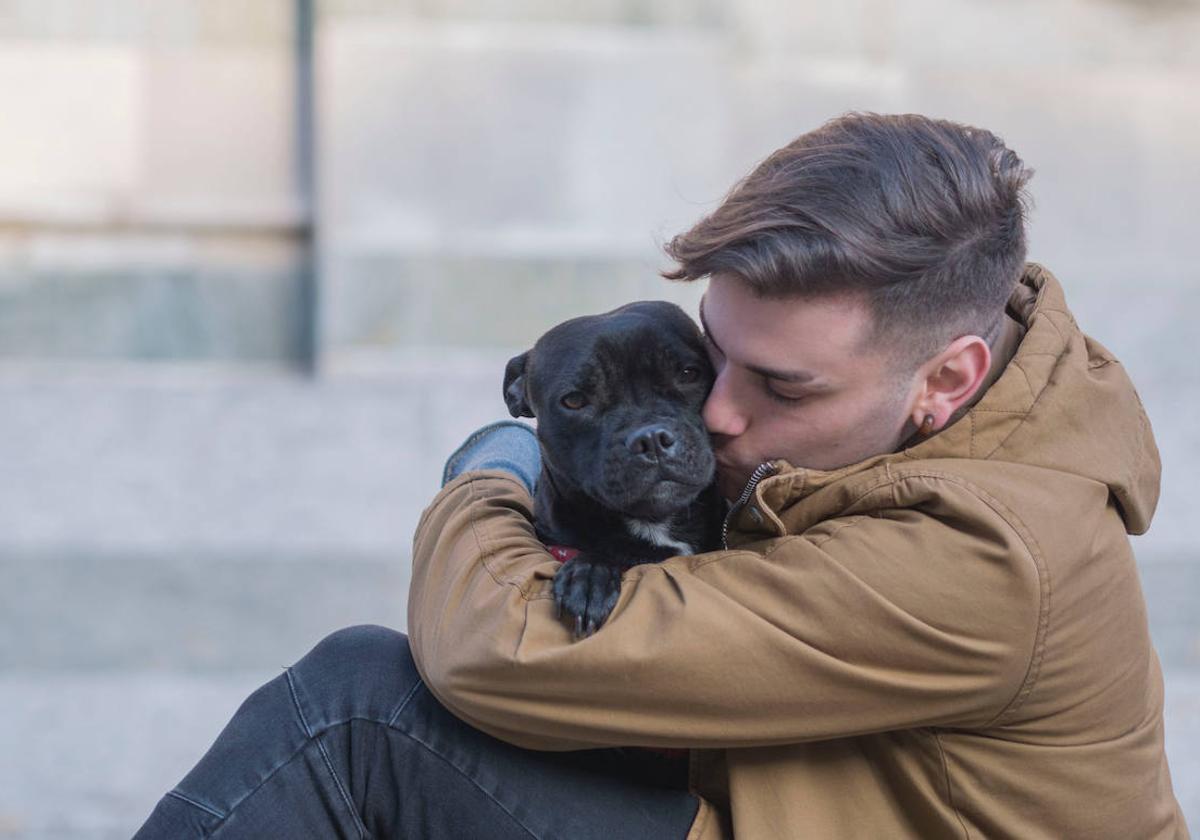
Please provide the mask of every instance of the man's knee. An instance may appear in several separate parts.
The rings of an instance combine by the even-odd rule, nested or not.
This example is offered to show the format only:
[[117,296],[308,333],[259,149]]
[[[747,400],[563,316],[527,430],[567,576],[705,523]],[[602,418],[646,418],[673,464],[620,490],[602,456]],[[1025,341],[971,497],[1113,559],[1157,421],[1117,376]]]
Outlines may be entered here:
[[289,670],[289,679],[304,722],[312,733],[353,718],[363,718],[387,723],[420,685],[420,678],[412,659],[407,635],[378,625],[357,625],[338,630],[327,636]]

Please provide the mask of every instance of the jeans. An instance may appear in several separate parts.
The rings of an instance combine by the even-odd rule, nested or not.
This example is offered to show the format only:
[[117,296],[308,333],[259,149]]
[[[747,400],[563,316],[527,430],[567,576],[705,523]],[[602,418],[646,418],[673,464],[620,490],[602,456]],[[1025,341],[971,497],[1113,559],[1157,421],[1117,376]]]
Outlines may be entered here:
[[461,722],[437,702],[417,675],[406,635],[378,626],[356,626],[331,633],[295,665],[251,694],[194,769],[162,799],[134,839],[203,837],[299,840],[303,838],[412,838],[416,840],[505,840],[511,838],[602,840],[685,838],[700,803],[686,788],[686,769],[666,758],[638,750],[605,749],[570,752],[537,752],[511,746]]

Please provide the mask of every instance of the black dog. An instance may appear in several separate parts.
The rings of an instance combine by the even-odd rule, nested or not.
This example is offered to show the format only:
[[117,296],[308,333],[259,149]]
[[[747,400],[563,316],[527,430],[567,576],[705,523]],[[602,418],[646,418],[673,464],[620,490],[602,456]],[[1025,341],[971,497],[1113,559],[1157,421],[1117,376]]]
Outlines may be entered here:
[[574,616],[575,638],[593,633],[611,613],[619,596],[622,571],[631,566],[706,550],[719,544],[723,503],[714,485],[715,461],[700,411],[715,378],[697,326],[678,306],[664,302],[635,302],[602,315],[574,318],[555,327],[541,337],[532,349],[508,361],[503,392],[512,416],[536,417],[543,464],[535,498],[535,530],[544,544],[578,549],[557,573],[552,586],[559,611]]

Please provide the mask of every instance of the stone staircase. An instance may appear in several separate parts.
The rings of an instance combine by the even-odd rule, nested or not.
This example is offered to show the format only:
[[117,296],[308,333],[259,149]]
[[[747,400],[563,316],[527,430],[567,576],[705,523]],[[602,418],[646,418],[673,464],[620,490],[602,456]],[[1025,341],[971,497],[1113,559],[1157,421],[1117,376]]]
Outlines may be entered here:
[[[404,629],[410,538],[417,517],[436,489],[443,459],[471,429],[504,414],[498,382],[506,352],[448,364],[449,374],[416,373],[383,381],[315,381],[285,374],[248,380],[166,381],[7,381],[0,384],[0,558],[0,751],[8,760],[0,763],[0,838],[95,840],[128,837],[160,796],[192,766],[244,697],[337,627],[370,622]],[[1155,639],[1166,668],[1168,745],[1177,792],[1195,821],[1200,816],[1200,627],[1192,605],[1200,587],[1200,567],[1191,555],[1142,539],[1138,546]],[[1176,525],[1164,509],[1164,532]]]

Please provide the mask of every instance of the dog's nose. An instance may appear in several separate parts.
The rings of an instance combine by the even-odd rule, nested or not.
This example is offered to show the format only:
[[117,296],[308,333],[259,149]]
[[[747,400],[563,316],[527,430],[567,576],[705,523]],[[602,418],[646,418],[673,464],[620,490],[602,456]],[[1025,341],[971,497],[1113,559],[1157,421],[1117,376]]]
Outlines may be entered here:
[[662,426],[647,426],[636,430],[630,434],[626,441],[627,446],[634,455],[650,460],[656,460],[661,456],[674,454],[676,443],[675,437],[669,430]]

